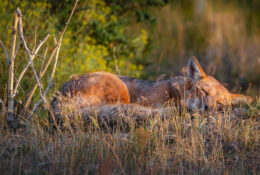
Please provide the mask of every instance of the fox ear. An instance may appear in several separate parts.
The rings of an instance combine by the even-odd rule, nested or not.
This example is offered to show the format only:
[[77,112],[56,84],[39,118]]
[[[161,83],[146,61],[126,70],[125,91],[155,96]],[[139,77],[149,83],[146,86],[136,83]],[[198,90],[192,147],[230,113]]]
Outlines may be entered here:
[[195,82],[200,80],[206,77],[206,75],[199,63],[195,56],[194,56],[189,60],[188,65],[188,75],[191,80]]
[[238,94],[231,94],[231,101],[232,105],[241,104],[243,104],[248,103],[248,104],[253,102],[253,98],[249,96],[246,96]]

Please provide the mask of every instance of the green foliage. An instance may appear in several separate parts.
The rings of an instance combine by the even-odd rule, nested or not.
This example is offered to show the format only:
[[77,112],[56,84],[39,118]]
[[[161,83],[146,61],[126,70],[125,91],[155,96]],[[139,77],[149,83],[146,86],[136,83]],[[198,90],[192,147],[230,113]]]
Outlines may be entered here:
[[[184,1],[174,0],[132,0],[128,1],[118,0],[80,0],[70,24],[63,38],[55,80],[56,87],[60,87],[62,83],[70,79],[71,74],[82,74],[93,71],[106,71],[130,76],[154,79],[159,74],[178,74],[190,55],[195,55],[200,58],[203,66],[208,65],[212,68],[207,72],[214,75],[220,81],[227,82],[231,87],[238,86],[248,87],[248,82],[252,82],[252,86],[255,90],[252,94],[259,92],[259,73],[257,66],[259,54],[258,49],[259,43],[259,2],[255,0],[237,1],[209,1],[203,5],[203,0],[196,3],[191,0]],[[49,33],[57,37],[63,28],[74,3],[74,0],[29,0],[3,0],[0,4],[0,38],[10,52],[13,15],[14,10],[19,7],[23,13],[24,33],[29,48],[33,50],[35,43],[35,32],[37,36],[37,43]],[[0,46],[0,95],[3,100],[6,92],[8,73],[4,52]],[[20,46],[15,63],[16,78],[28,60],[25,50]],[[24,76],[21,86],[26,94],[36,82],[31,69]],[[48,46],[43,47],[39,54],[44,56],[44,51],[48,47],[49,54],[53,47],[53,38],[49,39]],[[37,71],[41,68],[42,59],[38,57],[34,60]],[[218,66],[215,74],[213,65]],[[46,87],[46,81],[43,86]],[[247,60],[245,65],[244,59]]]
[[[93,71],[107,71],[115,73],[139,77],[143,68],[142,58],[147,51],[148,42],[150,41],[147,29],[142,29],[129,36],[126,32],[129,26],[137,22],[155,24],[156,20],[149,12],[149,7],[161,7],[167,3],[167,1],[156,0],[150,1],[130,1],[128,2],[118,1],[92,0],[90,1],[79,1],[77,8],[69,26],[64,36],[61,48],[59,61],[55,78],[58,86],[69,79],[71,74],[82,74]],[[36,33],[37,43],[49,33],[53,34],[57,37],[63,28],[74,3],[74,1],[66,0],[59,1],[53,0],[33,1],[24,1],[14,0],[10,2],[6,0],[0,4],[1,13],[0,14],[0,33],[7,33],[0,38],[9,50],[11,40],[13,13],[17,6],[20,8],[23,14],[24,32],[26,40],[31,50],[35,47],[35,35]],[[18,75],[28,60],[27,54],[21,46],[15,62],[15,71]],[[36,82],[31,78],[33,74],[31,70],[28,71],[21,86],[27,93]],[[8,68],[4,59],[0,59],[0,82],[6,85],[8,74]],[[44,47],[39,55],[44,55],[44,51],[47,47],[50,51],[53,47],[53,41],[49,41],[47,46]],[[35,66],[39,71],[42,63],[42,58],[35,58]],[[5,90],[4,85],[0,89],[0,94],[4,94]],[[4,52],[0,48],[0,57],[4,58]],[[117,71],[116,67],[120,68]]]
[[[49,10],[51,6],[49,3],[43,1],[41,2],[37,2],[21,1],[17,0],[9,1],[4,0],[4,1],[0,3],[0,7],[1,11],[0,16],[0,32],[3,34],[0,36],[0,40],[5,44],[6,48],[10,55],[12,32],[13,15],[15,10],[18,6],[22,11],[23,15],[23,19],[24,35],[27,42],[28,46],[32,51],[35,46],[34,39],[35,33],[37,33],[37,42],[47,35],[47,33],[52,33],[56,32],[55,25],[58,22],[56,18],[52,17]],[[5,57],[2,47],[0,47],[0,82],[2,86],[0,88],[0,98],[3,98],[6,89],[8,76],[8,68]],[[27,62],[29,60],[25,51],[21,46],[21,41],[15,62],[15,67],[14,71],[17,77],[19,73]],[[30,88],[36,81],[32,81],[32,71],[29,71],[24,78],[21,85],[22,89],[30,90]],[[48,22],[45,21],[46,18],[48,18]],[[36,65],[37,68],[41,65]],[[42,55],[44,53],[39,53]]]

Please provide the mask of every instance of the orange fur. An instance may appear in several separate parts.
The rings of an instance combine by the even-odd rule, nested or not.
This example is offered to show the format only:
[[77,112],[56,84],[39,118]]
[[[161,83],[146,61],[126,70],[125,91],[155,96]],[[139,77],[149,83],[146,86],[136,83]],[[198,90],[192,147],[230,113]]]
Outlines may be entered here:
[[90,73],[79,77],[64,84],[62,88],[60,89],[60,93],[57,94],[52,103],[52,107],[54,114],[59,113],[65,108],[66,104],[68,104],[74,108],[80,111],[92,106],[109,104],[122,103],[126,104],[130,103],[130,97],[126,85],[116,76],[110,73],[100,72],[93,72],[95,73]]
[[146,81],[128,77],[120,76],[119,77],[126,85],[128,89],[132,103],[136,103],[141,105],[158,107],[163,105],[170,100],[174,100],[176,104],[185,105],[188,109],[193,110],[198,109],[202,111],[209,109],[220,109],[223,107],[240,103],[249,103],[253,101],[251,97],[230,93],[221,83],[211,76],[207,75],[204,71],[195,56],[189,60],[188,69],[188,77],[174,77],[173,79],[169,79],[157,81]]
[[189,62],[189,79],[190,79],[192,83],[191,87],[188,91],[189,97],[185,99],[185,102],[187,106],[191,109],[199,108],[199,109],[203,111],[207,108],[214,108],[218,109],[222,108],[226,106],[233,105],[240,103],[250,103],[253,101],[252,97],[242,95],[238,94],[233,94],[228,91],[221,83],[211,76],[205,74],[197,59],[194,56]]
[[61,89],[61,100],[52,102],[53,110],[58,109],[57,104],[66,102],[65,98],[69,98],[76,107],[77,109],[82,110],[91,106],[93,106],[119,103],[123,104],[135,103],[140,105],[158,107],[163,105],[173,99],[177,104],[184,105],[189,109],[192,110],[198,109],[202,111],[214,108],[219,109],[225,106],[233,105],[239,103],[248,103],[252,102],[252,98],[250,97],[237,94],[231,94],[222,84],[212,77],[207,75],[203,70],[195,56],[189,60],[188,69],[188,78],[182,77],[176,77],[172,79],[153,81],[146,81],[124,76],[117,76],[110,73],[98,72],[90,73],[79,77],[67,83],[65,83]]
[[200,71],[205,79],[207,76],[199,63],[196,57],[194,55],[193,58],[196,62]]

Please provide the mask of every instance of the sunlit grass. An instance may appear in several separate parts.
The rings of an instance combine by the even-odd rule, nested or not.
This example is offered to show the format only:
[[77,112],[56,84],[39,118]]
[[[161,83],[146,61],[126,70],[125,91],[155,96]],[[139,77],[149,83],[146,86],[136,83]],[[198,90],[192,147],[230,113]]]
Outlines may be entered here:
[[[220,174],[224,173],[243,174],[256,174],[259,170],[259,128],[260,124],[259,117],[259,107],[260,101],[254,105],[221,112],[210,112],[202,114],[197,112],[193,113],[189,113],[184,110],[179,110],[172,106],[159,110],[154,113],[149,113],[150,109],[138,107],[131,105],[115,110],[113,114],[125,119],[120,121],[124,123],[124,127],[118,127],[121,123],[109,122],[106,126],[100,123],[97,115],[92,118],[97,120],[94,124],[90,119],[88,124],[81,122],[74,122],[73,129],[66,125],[67,129],[53,131],[51,124],[48,121],[47,117],[41,117],[40,121],[36,118],[31,122],[25,121],[26,127],[19,129],[14,132],[6,129],[3,116],[1,116],[0,157],[0,171],[4,174],[43,174],[47,173],[62,174],[83,174],[87,173],[96,174],[170,174],[177,173],[184,174],[188,173],[201,174],[215,173]],[[146,114],[146,120],[138,121],[139,117],[145,117]],[[157,115],[161,112],[164,115]]]

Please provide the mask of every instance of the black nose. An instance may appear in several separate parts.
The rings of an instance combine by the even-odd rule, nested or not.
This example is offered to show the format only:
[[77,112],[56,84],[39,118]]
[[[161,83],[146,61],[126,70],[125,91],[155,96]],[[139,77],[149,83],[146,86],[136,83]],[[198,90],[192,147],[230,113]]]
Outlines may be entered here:
[[205,105],[204,108],[205,111],[208,111],[209,109],[208,105]]

